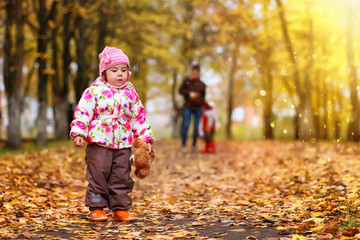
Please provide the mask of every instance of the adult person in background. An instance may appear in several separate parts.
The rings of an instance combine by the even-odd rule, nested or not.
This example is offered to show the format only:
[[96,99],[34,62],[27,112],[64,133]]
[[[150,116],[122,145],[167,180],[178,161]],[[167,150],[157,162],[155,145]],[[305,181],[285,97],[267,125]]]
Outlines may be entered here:
[[187,151],[186,144],[188,129],[190,125],[191,117],[194,116],[194,127],[192,147],[192,151],[198,151],[196,144],[198,133],[199,124],[202,113],[203,106],[205,101],[206,85],[201,81],[200,76],[200,67],[197,63],[191,67],[191,76],[185,78],[181,86],[180,85],[179,93],[184,96],[183,115],[183,123],[181,135],[182,139],[182,151],[185,152]]

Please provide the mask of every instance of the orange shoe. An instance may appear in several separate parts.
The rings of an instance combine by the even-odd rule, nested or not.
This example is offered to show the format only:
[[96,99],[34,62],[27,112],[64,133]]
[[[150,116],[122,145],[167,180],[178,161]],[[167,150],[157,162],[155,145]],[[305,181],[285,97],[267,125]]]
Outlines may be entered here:
[[128,212],[129,211],[123,210],[118,210],[120,211],[115,211],[114,216],[114,221],[135,221],[136,219],[136,217]]
[[96,210],[91,210],[90,213],[90,220],[93,221],[98,222],[107,221],[108,219],[107,215],[105,215],[101,209],[94,209]]

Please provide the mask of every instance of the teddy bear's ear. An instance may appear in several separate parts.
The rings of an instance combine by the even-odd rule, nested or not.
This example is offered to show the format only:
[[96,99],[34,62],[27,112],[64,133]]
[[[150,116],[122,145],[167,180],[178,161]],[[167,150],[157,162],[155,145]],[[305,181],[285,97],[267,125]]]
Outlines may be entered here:
[[133,147],[140,149],[139,148],[146,150],[147,149],[147,145],[145,141],[141,139],[137,138],[135,138],[133,144],[132,143]]

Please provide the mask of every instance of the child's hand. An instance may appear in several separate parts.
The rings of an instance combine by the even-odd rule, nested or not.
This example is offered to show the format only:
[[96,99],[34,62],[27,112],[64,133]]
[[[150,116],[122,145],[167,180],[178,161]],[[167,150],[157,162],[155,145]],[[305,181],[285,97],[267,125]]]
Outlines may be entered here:
[[74,141],[74,146],[77,147],[83,147],[84,143],[84,138],[80,136],[76,136],[78,137],[75,137],[73,141]]
[[151,152],[152,150],[152,144],[151,143],[147,143],[148,148],[148,152]]

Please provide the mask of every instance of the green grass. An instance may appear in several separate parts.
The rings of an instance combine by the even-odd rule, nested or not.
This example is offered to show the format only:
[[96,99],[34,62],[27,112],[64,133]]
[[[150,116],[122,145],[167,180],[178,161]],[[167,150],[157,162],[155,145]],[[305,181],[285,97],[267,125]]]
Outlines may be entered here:
[[32,152],[43,149],[52,148],[66,145],[73,146],[70,144],[72,144],[71,140],[49,140],[48,143],[43,146],[37,146],[35,140],[24,140],[23,142],[22,140],[21,148],[18,149],[10,148],[6,146],[6,142],[2,142],[0,146],[0,156],[11,154],[21,154],[27,152]]

